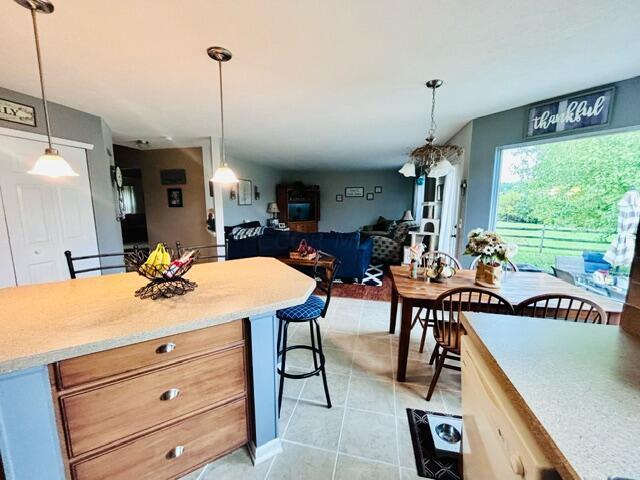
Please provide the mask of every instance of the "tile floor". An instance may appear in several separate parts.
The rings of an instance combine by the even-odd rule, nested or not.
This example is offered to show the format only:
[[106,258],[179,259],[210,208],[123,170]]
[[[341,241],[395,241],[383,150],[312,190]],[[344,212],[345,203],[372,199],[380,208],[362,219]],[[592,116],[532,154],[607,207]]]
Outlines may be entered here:
[[[460,413],[460,376],[458,372],[444,369],[431,403],[424,399],[433,370],[426,362],[434,344],[430,331],[423,355],[418,352],[421,331],[418,327],[413,330],[408,365],[407,382],[401,383],[394,381],[398,336],[387,334],[390,303],[346,298],[333,298],[326,318],[321,321],[328,379],[333,408],[326,409],[321,377],[286,381],[280,423],[280,431],[284,451],[275,458],[253,467],[247,451],[241,449],[187,476],[182,480],[233,480],[237,479],[310,480],[377,480],[418,479],[405,408],[418,408],[456,414]],[[310,352],[302,351],[287,355],[288,370],[307,369],[313,364]],[[290,326],[290,340],[308,344],[309,334],[307,324]]]

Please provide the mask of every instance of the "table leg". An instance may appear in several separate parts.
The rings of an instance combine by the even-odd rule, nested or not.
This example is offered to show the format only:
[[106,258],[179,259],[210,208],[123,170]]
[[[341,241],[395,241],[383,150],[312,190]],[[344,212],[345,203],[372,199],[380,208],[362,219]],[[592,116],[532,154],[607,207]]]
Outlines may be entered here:
[[397,310],[399,298],[398,292],[393,284],[392,289],[391,308],[389,328],[389,333],[394,334],[395,332],[397,314]]
[[410,339],[413,304],[409,299],[403,297],[401,319],[399,343],[398,350],[397,373],[397,381],[404,382],[406,378],[407,363]]

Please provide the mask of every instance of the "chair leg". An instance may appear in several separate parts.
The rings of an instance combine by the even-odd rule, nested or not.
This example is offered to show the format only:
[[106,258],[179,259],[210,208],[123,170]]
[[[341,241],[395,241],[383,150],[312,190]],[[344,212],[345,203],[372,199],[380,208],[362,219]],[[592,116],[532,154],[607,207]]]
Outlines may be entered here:
[[278,398],[278,418],[280,417],[280,413],[281,409],[283,393],[284,383],[285,378],[283,374],[286,372],[286,358],[287,338],[289,322],[284,321],[284,325],[282,339],[283,346],[282,349],[282,354],[280,366],[280,378]]
[[332,405],[330,397],[329,392],[326,374],[325,365],[324,353],[323,353],[321,337],[319,324],[315,318],[312,323],[315,323],[317,335],[318,345],[318,349],[321,354],[321,371],[327,403],[327,408],[332,408]]
[[421,338],[420,347],[419,352],[423,354],[427,331],[428,329],[430,313],[431,313],[429,309],[426,309],[426,315],[425,320],[423,325],[423,330]]
[[282,328],[284,320],[279,319],[278,322],[278,326],[277,341],[276,350],[279,355],[281,351],[282,332]]
[[[310,321],[309,324],[310,331],[311,345],[313,350],[312,351],[314,367],[315,371],[316,370],[318,369],[318,365],[316,352],[315,349],[316,349],[315,336],[313,325],[313,321]],[[320,373],[316,373],[317,376]]]
[[418,322],[422,323],[420,318],[421,312],[422,314],[423,309],[421,306],[418,310],[416,315],[415,316],[411,325],[411,329],[413,329],[417,322],[418,324]]
[[432,365],[437,358],[438,358],[439,352],[439,346],[437,342],[434,348],[429,361],[429,365]]
[[430,401],[436,385],[440,374],[446,359],[447,352],[444,348],[442,354],[439,356],[436,369],[431,381],[428,392],[426,398],[427,401]]

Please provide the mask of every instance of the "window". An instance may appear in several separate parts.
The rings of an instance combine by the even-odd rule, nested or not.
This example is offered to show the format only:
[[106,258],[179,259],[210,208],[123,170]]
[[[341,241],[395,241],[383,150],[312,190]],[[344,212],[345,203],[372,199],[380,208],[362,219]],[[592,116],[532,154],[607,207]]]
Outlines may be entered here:
[[504,149],[501,154],[500,184],[498,189],[496,230],[520,248],[515,263],[534,269],[544,270],[598,293],[624,300],[640,211],[640,195],[636,189],[640,184],[640,130]]

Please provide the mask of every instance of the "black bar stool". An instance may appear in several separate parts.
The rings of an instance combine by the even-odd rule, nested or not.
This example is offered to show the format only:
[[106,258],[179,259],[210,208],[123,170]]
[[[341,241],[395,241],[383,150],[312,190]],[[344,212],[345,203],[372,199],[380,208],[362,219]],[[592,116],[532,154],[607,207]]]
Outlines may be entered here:
[[[325,368],[325,358],[322,347],[321,334],[317,318],[324,318],[327,312],[331,297],[332,285],[340,263],[335,257],[323,253],[323,257],[333,257],[333,266],[330,278],[325,268],[318,269],[316,264],[313,270],[314,278],[319,279],[318,288],[326,294],[326,301],[313,294],[303,304],[276,311],[276,315],[279,321],[277,345],[280,362],[280,366],[277,370],[280,376],[278,400],[278,415],[280,415],[285,378],[292,379],[302,379],[321,374],[328,408],[332,408],[328,387]],[[286,353],[293,350],[308,350],[312,352],[314,365],[314,369],[308,372],[296,374],[286,372]],[[311,345],[287,345],[288,328],[291,323],[303,323],[308,322],[309,326]],[[318,251],[318,256],[322,255]]]

